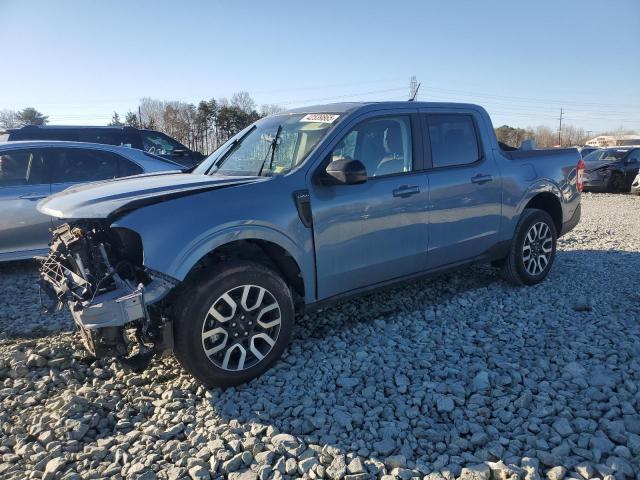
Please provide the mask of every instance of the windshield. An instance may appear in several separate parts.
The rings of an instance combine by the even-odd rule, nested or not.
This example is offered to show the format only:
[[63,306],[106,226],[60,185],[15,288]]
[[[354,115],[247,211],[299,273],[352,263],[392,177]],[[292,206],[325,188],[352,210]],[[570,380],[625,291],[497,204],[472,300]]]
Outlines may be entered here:
[[584,158],[585,162],[592,161],[609,161],[613,162],[621,160],[628,154],[629,150],[625,149],[605,149],[601,150],[597,150],[591,153]]
[[309,153],[326,134],[338,118],[338,114],[305,114],[277,115],[263,119],[221,147],[210,157],[214,162],[204,161],[205,167],[196,169],[196,173],[207,173],[211,175],[250,176],[271,176],[285,174],[304,160]]

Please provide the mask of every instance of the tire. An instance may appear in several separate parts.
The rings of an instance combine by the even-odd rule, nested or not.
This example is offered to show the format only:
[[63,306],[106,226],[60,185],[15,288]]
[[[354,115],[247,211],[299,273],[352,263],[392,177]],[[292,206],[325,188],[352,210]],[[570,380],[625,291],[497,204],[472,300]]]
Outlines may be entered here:
[[[504,260],[502,267],[502,272],[504,279],[515,285],[534,285],[545,279],[552,267],[556,252],[557,236],[556,228],[553,220],[547,212],[537,209],[525,209],[518,223],[508,256]],[[536,256],[536,251],[547,259],[545,265],[543,260]],[[530,260],[526,263],[528,250]],[[533,243],[531,237],[536,238]],[[532,259],[535,265],[531,264]]]
[[615,193],[623,192],[625,189],[625,183],[623,175],[618,172],[614,172],[611,177],[608,184],[608,190]]
[[245,383],[265,372],[279,359],[290,341],[294,322],[294,309],[291,290],[280,276],[265,266],[247,261],[235,261],[221,264],[213,270],[201,275],[184,286],[174,308],[174,353],[181,365],[199,381],[208,387],[227,387]]

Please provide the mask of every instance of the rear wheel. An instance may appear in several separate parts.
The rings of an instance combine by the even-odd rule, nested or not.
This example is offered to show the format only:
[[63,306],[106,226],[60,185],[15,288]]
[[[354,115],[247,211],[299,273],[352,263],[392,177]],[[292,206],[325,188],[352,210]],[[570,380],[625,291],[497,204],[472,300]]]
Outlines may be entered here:
[[518,224],[509,254],[504,260],[502,267],[503,275],[507,281],[516,285],[531,285],[541,282],[548,274],[555,258],[557,238],[556,228],[552,218],[547,212],[537,209],[525,209]]
[[290,341],[294,319],[294,309],[290,288],[276,273],[262,265],[250,262],[236,262],[221,265],[207,275],[186,285],[179,300],[174,331],[174,352],[182,366],[204,384],[210,386],[226,387],[244,383],[260,375],[277,361]]

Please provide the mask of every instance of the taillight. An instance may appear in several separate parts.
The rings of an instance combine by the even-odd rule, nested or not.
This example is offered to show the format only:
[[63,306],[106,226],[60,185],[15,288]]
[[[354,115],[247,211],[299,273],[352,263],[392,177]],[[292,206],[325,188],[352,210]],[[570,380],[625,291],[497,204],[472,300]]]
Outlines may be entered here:
[[582,192],[584,187],[583,178],[585,167],[585,163],[583,159],[582,158],[578,161],[577,166],[576,183],[578,191]]

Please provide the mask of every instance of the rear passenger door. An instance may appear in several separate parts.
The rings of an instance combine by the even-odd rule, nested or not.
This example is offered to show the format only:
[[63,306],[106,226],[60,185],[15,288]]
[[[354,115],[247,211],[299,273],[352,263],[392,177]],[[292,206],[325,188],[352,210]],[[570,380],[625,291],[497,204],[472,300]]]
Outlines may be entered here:
[[0,152],[0,257],[15,259],[22,258],[27,258],[35,254],[42,253],[47,247],[50,237],[49,229],[51,225],[51,218],[37,211],[36,207],[39,200],[44,198],[50,194],[50,186],[44,175],[44,157],[45,149],[39,148],[16,148]]
[[491,150],[484,147],[478,126],[480,119],[474,111],[457,110],[453,113],[436,109],[424,109],[420,113],[425,149],[425,162],[429,167],[430,212],[429,225],[428,268],[436,268],[481,256],[496,243],[500,226],[501,206],[501,178]]

